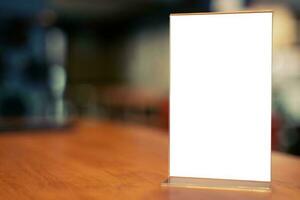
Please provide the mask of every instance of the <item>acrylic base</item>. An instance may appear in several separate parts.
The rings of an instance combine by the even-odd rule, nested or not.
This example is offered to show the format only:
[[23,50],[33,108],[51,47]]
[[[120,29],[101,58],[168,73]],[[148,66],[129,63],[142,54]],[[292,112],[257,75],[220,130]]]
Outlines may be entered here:
[[236,180],[214,179],[199,178],[179,177],[169,177],[169,178],[160,184],[163,186],[175,187],[194,188],[216,189],[221,190],[245,190],[249,191],[266,192],[271,191],[271,182],[253,181]]

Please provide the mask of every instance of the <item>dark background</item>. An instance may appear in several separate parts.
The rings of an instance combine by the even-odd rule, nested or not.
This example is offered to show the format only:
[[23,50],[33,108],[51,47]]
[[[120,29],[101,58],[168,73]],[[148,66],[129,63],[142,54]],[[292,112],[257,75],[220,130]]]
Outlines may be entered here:
[[21,130],[31,128],[41,128],[68,127],[76,119],[83,117],[123,121],[130,123],[138,123],[168,130],[169,80],[169,13],[188,12],[235,11],[246,10],[274,10],[273,51],[273,99],[272,140],[273,149],[300,155],[300,64],[299,37],[300,1],[296,0],[279,1],[233,0],[227,1],[215,0],[102,0],[1,0],[0,5],[0,130]]

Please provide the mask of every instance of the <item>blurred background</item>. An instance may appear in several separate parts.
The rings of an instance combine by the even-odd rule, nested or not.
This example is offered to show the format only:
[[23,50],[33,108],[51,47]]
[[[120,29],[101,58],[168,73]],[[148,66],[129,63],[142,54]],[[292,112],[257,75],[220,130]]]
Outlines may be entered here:
[[76,124],[76,120],[82,117],[122,121],[160,128],[168,131],[169,106],[169,14],[179,12],[195,12],[230,11],[266,9],[275,11],[273,37],[273,84],[272,149],[300,155],[300,0],[149,0],[0,0],[0,130],[16,130],[43,128],[55,128],[66,127]]

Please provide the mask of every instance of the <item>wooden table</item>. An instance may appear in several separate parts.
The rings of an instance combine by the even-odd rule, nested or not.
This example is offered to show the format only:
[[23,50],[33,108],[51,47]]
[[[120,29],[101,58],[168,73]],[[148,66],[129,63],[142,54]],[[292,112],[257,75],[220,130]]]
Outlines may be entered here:
[[103,200],[112,199],[168,199],[172,200],[183,199],[287,199],[300,199],[300,158],[278,153],[273,153],[273,171],[272,193],[266,193],[230,191],[195,189],[190,189],[161,187],[159,183],[167,177],[168,155],[168,134],[157,129],[146,128],[141,126],[107,122],[101,122],[93,120],[81,120],[73,128],[66,130],[38,131],[31,131],[0,134],[0,199],[10,200],[29,199],[99,199]]

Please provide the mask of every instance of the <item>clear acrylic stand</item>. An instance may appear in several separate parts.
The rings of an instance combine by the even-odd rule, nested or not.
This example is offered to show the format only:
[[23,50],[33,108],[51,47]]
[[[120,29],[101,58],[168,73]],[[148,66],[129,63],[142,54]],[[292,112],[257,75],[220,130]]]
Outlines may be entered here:
[[183,177],[169,177],[169,178],[160,184],[163,186],[177,187],[192,188],[199,188],[210,189],[231,190],[245,190],[249,191],[266,192],[271,191],[271,182],[253,181],[236,180],[216,179],[197,178]]

